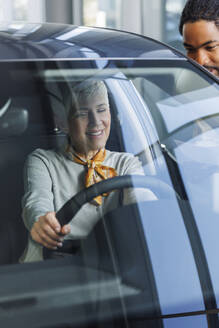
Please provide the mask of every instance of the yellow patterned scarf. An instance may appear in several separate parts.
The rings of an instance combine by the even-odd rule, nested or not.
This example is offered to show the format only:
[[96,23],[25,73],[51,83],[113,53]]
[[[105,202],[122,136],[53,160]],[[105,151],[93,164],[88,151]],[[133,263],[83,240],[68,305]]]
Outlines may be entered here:
[[[117,172],[114,168],[102,165],[102,163],[104,160],[106,156],[106,149],[104,148],[98,151],[98,152],[92,159],[88,160],[87,161],[81,158],[79,154],[73,151],[72,152],[70,147],[68,147],[67,151],[71,156],[74,161],[79,164],[83,165],[87,167],[87,172],[85,178],[85,186],[88,187],[94,184],[103,180],[117,176]],[[106,197],[109,193],[105,193],[103,194],[98,196],[93,199],[94,204],[98,206],[102,204],[102,197]]]

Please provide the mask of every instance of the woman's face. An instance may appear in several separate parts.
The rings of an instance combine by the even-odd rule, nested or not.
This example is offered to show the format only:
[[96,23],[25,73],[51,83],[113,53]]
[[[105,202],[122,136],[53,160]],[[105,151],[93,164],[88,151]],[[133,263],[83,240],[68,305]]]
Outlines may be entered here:
[[78,104],[79,105],[77,111],[69,117],[69,132],[72,144],[77,152],[84,155],[89,158],[93,156],[99,150],[104,147],[109,136],[110,132],[111,118],[108,97],[107,92],[100,92],[97,90],[95,94],[85,99],[80,100]]

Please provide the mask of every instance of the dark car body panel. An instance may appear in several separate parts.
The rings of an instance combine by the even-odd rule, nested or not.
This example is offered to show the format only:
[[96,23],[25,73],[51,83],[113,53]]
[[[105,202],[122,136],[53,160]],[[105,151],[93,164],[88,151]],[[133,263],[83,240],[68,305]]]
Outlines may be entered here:
[[158,59],[162,58],[169,59],[178,57],[183,59],[183,55],[176,51],[163,45],[162,43],[153,41],[148,38],[136,34],[106,29],[102,29],[85,27],[80,27],[64,25],[42,24],[25,24],[24,28],[21,23],[14,28],[10,28],[10,25],[6,27],[0,27],[0,34],[1,48],[0,59],[22,59],[71,58],[138,58],[144,59],[149,58]]

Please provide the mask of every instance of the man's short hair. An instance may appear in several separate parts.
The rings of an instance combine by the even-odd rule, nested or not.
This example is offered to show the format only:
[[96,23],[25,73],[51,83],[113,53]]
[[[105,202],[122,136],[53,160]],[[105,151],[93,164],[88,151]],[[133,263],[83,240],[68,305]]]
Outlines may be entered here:
[[200,20],[213,21],[215,22],[215,25],[219,27],[219,0],[188,0],[182,12],[180,21],[179,26],[179,31],[182,36],[183,28],[184,24],[189,22],[193,23]]

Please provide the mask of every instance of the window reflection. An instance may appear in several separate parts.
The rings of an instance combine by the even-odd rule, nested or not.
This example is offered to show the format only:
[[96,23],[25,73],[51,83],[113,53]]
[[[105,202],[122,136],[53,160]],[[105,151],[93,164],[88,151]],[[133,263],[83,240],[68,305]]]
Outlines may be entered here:
[[44,15],[44,1],[42,0],[10,0],[4,1],[6,0],[0,0],[0,9],[1,7],[0,16],[0,21],[8,22],[9,21],[26,21],[35,22],[35,21],[39,22],[43,21]]
[[121,14],[121,4],[122,0],[107,0],[103,1],[97,0],[83,0],[83,21],[84,25],[93,26],[105,27],[118,28]]
[[13,10],[13,16],[15,20],[22,20],[27,19],[28,13],[28,0],[16,0],[18,1],[14,1]]
[[166,0],[165,13],[164,12],[165,24],[164,41],[166,42],[174,47],[178,48],[179,50],[184,51],[180,34],[179,35],[178,26],[179,22],[181,13],[185,4],[186,0]]

